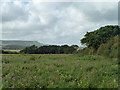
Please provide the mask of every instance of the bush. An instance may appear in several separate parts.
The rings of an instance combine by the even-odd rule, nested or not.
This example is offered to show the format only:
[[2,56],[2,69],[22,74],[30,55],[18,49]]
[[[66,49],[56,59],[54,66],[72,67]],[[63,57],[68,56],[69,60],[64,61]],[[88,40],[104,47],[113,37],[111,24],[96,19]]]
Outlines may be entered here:
[[91,48],[86,47],[86,48],[79,50],[77,53],[83,56],[86,55],[96,55],[96,50],[94,48],[90,47]]
[[99,55],[100,55],[112,58],[118,58],[118,37],[117,36],[113,38],[110,38],[112,39],[107,42],[108,43],[103,44],[98,48],[97,53]]

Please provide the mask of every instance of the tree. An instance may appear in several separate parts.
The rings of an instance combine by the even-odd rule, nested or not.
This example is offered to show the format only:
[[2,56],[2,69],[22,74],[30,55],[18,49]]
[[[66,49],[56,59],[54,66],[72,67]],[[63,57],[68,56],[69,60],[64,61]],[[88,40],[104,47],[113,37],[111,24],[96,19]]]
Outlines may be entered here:
[[34,45],[33,46],[27,47],[24,49],[20,51],[20,53],[31,54],[70,54],[74,52],[75,51],[77,50],[74,48],[74,47],[66,45],[59,46],[55,45],[43,46],[42,46],[38,48]]
[[33,45],[29,47],[27,47],[19,52],[22,53],[23,53],[23,52],[27,54],[36,54],[37,48],[37,46]]
[[99,48],[101,44],[105,43],[109,40],[110,40],[111,37],[118,36],[119,34],[119,26],[115,26],[109,25],[108,26],[102,27],[94,31],[90,32],[88,32],[85,34],[83,39],[81,39],[81,43],[86,45],[88,47],[92,47],[97,50],[98,48],[98,46]]
[[70,46],[76,49],[80,48],[79,47],[78,45],[72,45]]

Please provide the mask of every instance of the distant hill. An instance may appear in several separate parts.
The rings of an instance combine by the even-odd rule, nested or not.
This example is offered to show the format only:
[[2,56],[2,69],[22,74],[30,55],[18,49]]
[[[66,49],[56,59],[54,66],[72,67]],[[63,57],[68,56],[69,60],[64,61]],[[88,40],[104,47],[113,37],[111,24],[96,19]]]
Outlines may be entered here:
[[28,47],[34,45],[39,47],[45,45],[41,43],[40,43],[37,41],[27,41],[13,40],[0,40],[0,42],[3,42],[1,43],[0,44],[1,47],[2,45],[2,49],[5,50],[20,50],[26,48],[24,47]]

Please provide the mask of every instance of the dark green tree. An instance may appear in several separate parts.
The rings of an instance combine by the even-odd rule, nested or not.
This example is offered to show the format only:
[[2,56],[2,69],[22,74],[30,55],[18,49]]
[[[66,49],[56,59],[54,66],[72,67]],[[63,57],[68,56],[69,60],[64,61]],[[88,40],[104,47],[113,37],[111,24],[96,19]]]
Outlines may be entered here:
[[96,49],[97,51],[98,47],[100,47],[101,44],[105,43],[109,40],[111,40],[109,39],[115,36],[118,36],[119,34],[119,29],[120,31],[119,26],[115,25],[117,26],[107,25],[109,26],[102,27],[94,31],[90,32],[88,32],[85,34],[83,39],[81,39],[81,43],[86,45],[88,47],[92,47]]
[[21,53],[32,54],[36,54],[37,50],[37,46],[33,45],[29,47],[27,47],[24,49],[19,52]]
[[31,54],[71,54],[75,51],[77,50],[72,46],[65,45],[59,46],[55,45],[43,46],[42,46],[38,48],[34,45],[33,46],[27,47],[24,49],[20,51],[20,53]]

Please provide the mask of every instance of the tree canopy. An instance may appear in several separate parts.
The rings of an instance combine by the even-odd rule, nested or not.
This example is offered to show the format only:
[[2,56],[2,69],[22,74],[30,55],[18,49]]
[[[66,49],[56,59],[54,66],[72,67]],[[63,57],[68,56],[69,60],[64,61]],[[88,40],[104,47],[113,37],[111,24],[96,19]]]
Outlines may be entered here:
[[77,50],[77,48],[80,48],[76,45],[68,46],[69,45],[64,45],[60,46],[54,45],[45,46],[37,47],[34,45],[33,46],[27,47],[24,49],[20,51],[20,53],[31,54],[71,54]]
[[92,47],[96,49],[98,49],[98,46],[99,48],[101,44],[105,43],[109,40],[111,40],[109,39],[115,36],[118,36],[119,34],[119,26],[115,25],[116,26],[111,25],[107,25],[109,26],[102,27],[94,31],[90,32],[88,32],[85,34],[83,39],[81,39],[81,43],[86,45],[88,47]]

